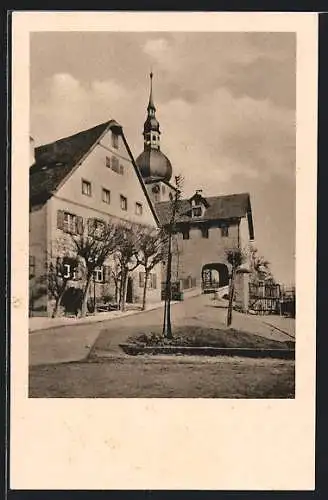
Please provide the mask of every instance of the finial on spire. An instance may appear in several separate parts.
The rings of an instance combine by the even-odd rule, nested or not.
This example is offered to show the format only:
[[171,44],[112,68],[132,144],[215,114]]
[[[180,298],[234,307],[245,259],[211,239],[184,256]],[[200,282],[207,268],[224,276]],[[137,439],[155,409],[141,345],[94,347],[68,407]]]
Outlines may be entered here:
[[156,111],[156,109],[153,101],[152,88],[153,73],[151,68],[150,77],[150,94],[149,99],[148,110],[151,110]]

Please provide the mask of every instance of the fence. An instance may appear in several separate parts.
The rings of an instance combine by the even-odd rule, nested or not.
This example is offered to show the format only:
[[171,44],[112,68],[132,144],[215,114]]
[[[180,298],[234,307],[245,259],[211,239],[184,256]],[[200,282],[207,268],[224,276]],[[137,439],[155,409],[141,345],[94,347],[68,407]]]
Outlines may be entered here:
[[277,314],[295,317],[295,287],[285,288],[278,284],[261,282],[259,283],[250,283],[249,288],[249,309],[253,311],[257,314]]
[[249,288],[249,309],[253,311],[258,314],[280,314],[280,297],[281,293],[279,284],[265,283],[250,283]]

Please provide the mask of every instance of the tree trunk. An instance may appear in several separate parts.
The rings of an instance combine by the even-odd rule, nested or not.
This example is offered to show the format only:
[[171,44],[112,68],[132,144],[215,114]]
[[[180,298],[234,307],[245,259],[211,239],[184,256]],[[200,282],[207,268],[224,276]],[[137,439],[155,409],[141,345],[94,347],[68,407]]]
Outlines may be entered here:
[[149,271],[147,270],[145,270],[145,280],[143,290],[142,308],[142,310],[145,310],[146,308],[146,304],[147,290],[147,286],[149,275]]
[[92,276],[92,272],[91,274],[88,274],[87,277],[85,288],[83,293],[81,311],[81,317],[85,317],[87,313],[87,308],[88,292],[91,281]]
[[171,231],[169,235],[168,250],[167,275],[165,287],[166,288],[165,293],[164,321],[163,322],[163,335],[169,339],[173,337],[172,333],[171,320],[171,313],[170,309],[171,305],[171,279],[172,257],[172,251],[171,247],[172,239]]
[[235,274],[236,270],[234,266],[232,269],[232,271],[230,284],[229,293],[229,299],[227,317],[227,326],[230,326],[232,322],[232,316],[233,300],[234,296],[235,280]]
[[61,292],[57,298],[56,298],[55,302],[55,306],[52,314],[52,318],[56,318],[58,315],[60,305],[67,286],[67,281],[66,281],[64,286]]
[[123,313],[125,311],[125,307],[127,291],[128,281],[128,273],[125,269],[123,273],[122,271],[121,291],[120,309]]

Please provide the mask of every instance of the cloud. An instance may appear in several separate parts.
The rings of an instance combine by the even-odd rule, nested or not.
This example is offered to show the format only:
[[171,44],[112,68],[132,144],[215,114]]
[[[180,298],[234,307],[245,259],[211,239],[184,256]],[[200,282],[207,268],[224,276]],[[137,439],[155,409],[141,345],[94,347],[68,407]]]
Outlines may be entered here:
[[285,180],[294,179],[295,165],[295,139],[294,116],[291,111],[276,106],[268,100],[258,101],[248,97],[234,97],[228,89],[220,88],[206,95],[196,103],[187,102],[177,98],[159,107],[158,116],[163,130],[162,147],[168,154],[173,164],[187,178],[187,185],[190,190],[207,184],[212,195],[219,191],[223,181],[227,183],[237,176],[247,179],[261,178],[262,181],[269,181],[278,176]]
[[163,38],[158,38],[154,39],[151,39],[147,40],[143,47],[143,51],[148,55],[153,58],[156,59],[162,56],[168,52],[169,50],[169,45],[168,41]]

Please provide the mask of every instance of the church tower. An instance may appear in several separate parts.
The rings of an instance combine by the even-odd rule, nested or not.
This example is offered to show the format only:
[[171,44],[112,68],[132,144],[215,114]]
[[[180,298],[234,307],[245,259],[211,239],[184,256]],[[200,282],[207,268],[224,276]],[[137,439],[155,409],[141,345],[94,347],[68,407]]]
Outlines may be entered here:
[[175,189],[170,183],[172,175],[172,166],[170,161],[162,152],[160,148],[160,126],[156,116],[156,108],[154,104],[153,93],[153,74],[151,71],[150,76],[150,89],[149,100],[147,108],[147,117],[145,122],[143,131],[144,143],[144,151],[137,157],[136,162],[145,183],[150,196],[153,202],[157,202],[168,201],[170,193]]

